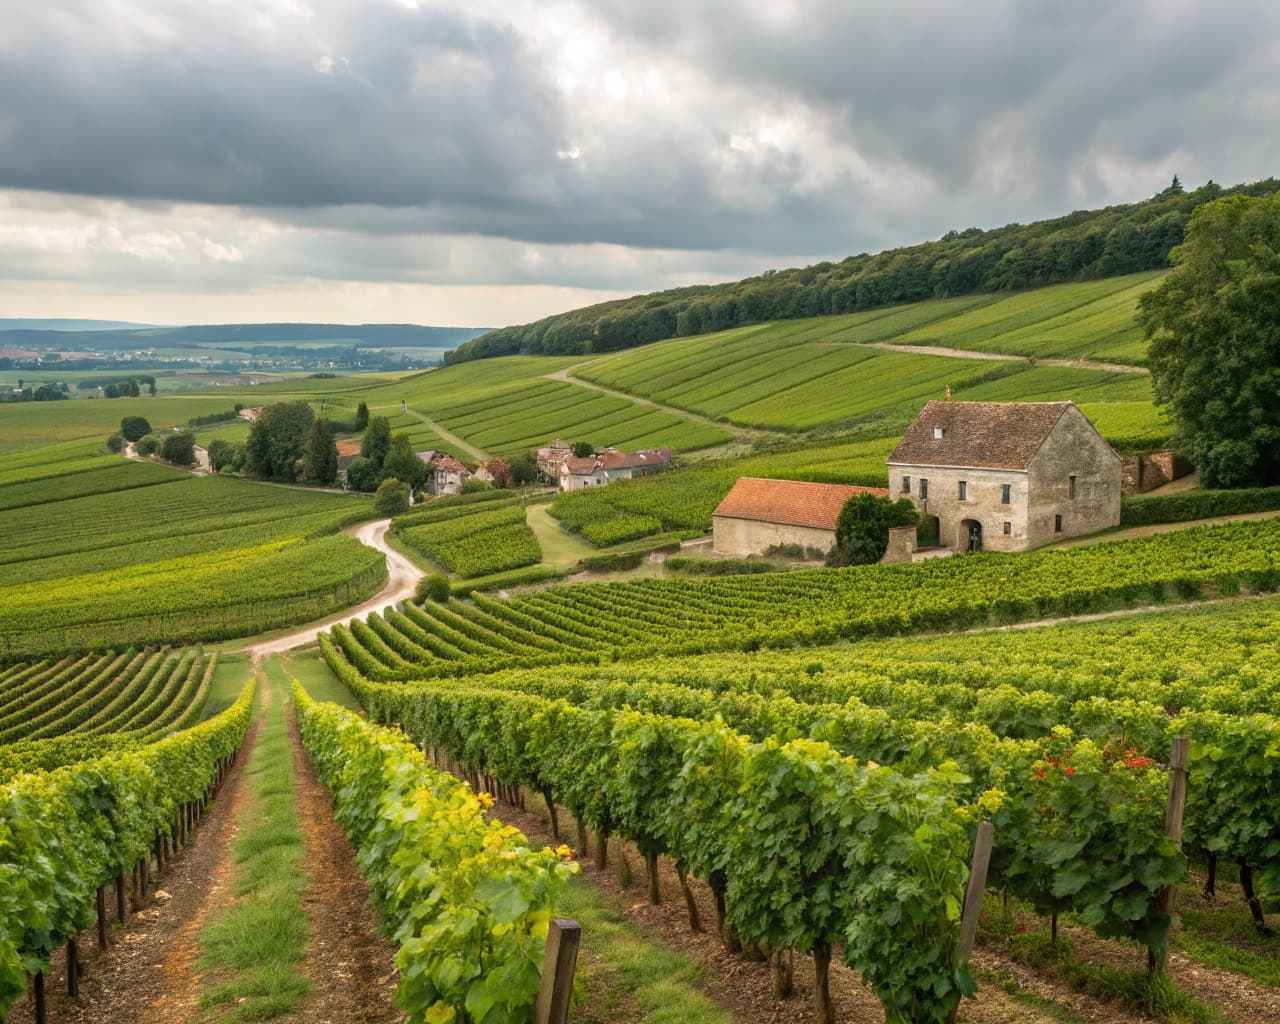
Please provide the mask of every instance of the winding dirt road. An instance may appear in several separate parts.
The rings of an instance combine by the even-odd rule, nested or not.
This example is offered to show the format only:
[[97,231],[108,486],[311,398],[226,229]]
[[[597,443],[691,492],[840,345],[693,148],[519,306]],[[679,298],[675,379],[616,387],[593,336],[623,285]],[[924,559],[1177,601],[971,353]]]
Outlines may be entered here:
[[269,655],[279,653],[314,642],[318,634],[336,624],[343,624],[393,606],[413,595],[418,582],[426,573],[386,543],[385,536],[391,524],[390,518],[373,522],[362,524],[345,531],[363,543],[384,553],[388,566],[388,582],[378,594],[361,604],[317,622],[313,622],[287,633],[249,644],[237,650],[251,653],[256,663]]

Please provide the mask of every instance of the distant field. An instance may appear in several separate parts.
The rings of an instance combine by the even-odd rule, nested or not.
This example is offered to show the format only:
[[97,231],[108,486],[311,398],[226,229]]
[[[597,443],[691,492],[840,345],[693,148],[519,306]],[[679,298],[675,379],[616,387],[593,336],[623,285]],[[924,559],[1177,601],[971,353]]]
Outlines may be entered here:
[[[400,414],[400,401],[482,450],[497,456],[537,447],[558,436],[632,449],[666,445],[678,450],[691,450],[731,440],[731,432],[690,422],[686,418],[623,399],[607,396],[575,384],[543,379],[547,375],[574,364],[574,358],[508,357],[433,370],[338,398],[344,403],[365,400],[373,413],[393,417],[393,430],[406,425],[417,445],[422,437],[427,447],[436,444],[429,429]],[[454,447],[445,442],[437,442],[446,449]]]
[[345,524],[373,515],[366,499],[217,478],[195,478],[163,467],[114,459],[103,467],[41,481],[0,484],[0,607],[0,653],[26,654],[127,643],[162,643],[248,634],[313,617],[350,602],[379,585],[386,572],[381,555],[346,536],[331,536]]

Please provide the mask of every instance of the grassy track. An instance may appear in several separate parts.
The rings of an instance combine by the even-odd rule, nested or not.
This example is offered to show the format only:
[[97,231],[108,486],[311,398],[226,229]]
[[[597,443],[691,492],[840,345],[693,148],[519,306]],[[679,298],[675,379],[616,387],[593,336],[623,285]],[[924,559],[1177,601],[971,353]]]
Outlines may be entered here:
[[199,966],[205,974],[201,1007],[217,1009],[220,1021],[265,1021],[291,1011],[311,988],[300,968],[308,947],[308,928],[300,897],[306,882],[303,839],[298,818],[297,787],[285,716],[286,687],[269,675],[262,691],[264,718],[245,776],[252,795],[235,820],[240,832],[232,844],[237,902],[217,914],[202,932]]

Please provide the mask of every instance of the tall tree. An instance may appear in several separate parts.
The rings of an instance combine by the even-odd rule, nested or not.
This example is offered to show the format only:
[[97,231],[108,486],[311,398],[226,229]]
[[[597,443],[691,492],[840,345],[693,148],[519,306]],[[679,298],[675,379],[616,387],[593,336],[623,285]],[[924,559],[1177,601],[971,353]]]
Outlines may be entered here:
[[1148,355],[1157,401],[1168,404],[1179,448],[1199,470],[1202,483],[1213,488],[1280,484],[1280,197],[1231,196],[1197,208],[1188,225],[1185,242],[1173,251],[1174,268],[1161,285],[1141,298],[1138,317],[1151,341]]
[[251,473],[283,481],[292,481],[295,476],[295,463],[299,460],[315,419],[312,409],[306,402],[289,402],[266,406],[256,421],[252,424],[246,444],[246,467]]
[[369,421],[369,410],[366,402],[361,401],[358,406],[356,414],[355,427],[355,431],[364,431],[368,425]]
[[338,453],[336,443],[330,425],[326,419],[320,418],[315,421],[303,451],[304,475],[308,480],[318,483],[330,485],[336,481]]
[[401,432],[393,435],[382,467],[384,477],[393,477],[415,489],[420,488],[425,482],[427,474],[427,466],[418,459],[408,434]]
[[368,459],[381,469],[385,460],[391,441],[391,433],[389,421],[386,417],[373,417],[369,421],[362,438],[361,455]]

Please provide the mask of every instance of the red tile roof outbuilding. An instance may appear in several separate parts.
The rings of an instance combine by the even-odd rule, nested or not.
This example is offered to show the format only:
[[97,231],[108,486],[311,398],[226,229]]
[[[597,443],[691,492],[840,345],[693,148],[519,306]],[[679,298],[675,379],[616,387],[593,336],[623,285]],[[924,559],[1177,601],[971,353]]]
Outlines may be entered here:
[[769,522],[828,530],[834,530],[840,512],[847,500],[855,494],[865,493],[888,497],[888,490],[883,488],[742,477],[714,511],[713,516]]

